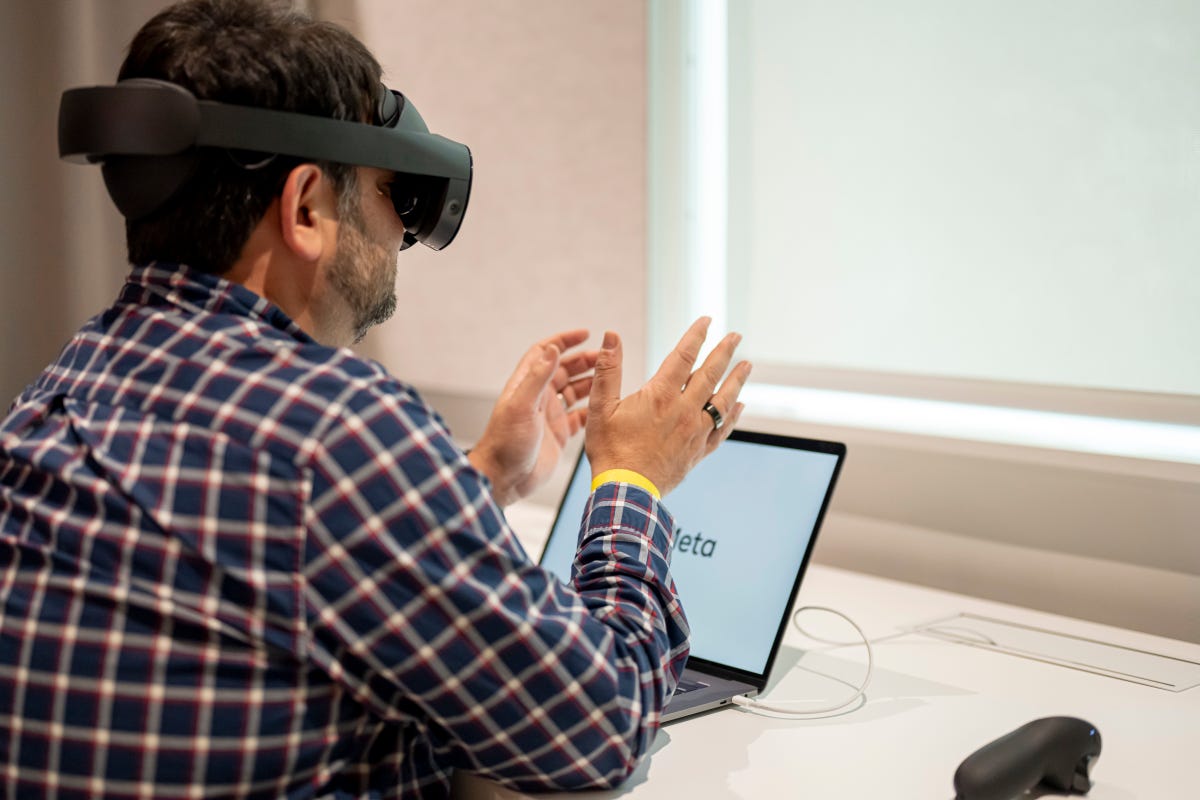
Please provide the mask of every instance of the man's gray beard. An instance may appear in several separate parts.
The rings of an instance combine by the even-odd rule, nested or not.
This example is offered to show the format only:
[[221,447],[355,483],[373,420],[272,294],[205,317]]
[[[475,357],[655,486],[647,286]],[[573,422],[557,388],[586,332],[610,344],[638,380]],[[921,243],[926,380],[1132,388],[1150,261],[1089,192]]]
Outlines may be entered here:
[[332,288],[339,293],[346,302],[353,317],[354,329],[354,344],[360,343],[371,327],[384,322],[394,314],[397,305],[394,268],[396,254],[370,241],[358,207],[343,210],[337,245],[337,253],[330,266],[329,279]]

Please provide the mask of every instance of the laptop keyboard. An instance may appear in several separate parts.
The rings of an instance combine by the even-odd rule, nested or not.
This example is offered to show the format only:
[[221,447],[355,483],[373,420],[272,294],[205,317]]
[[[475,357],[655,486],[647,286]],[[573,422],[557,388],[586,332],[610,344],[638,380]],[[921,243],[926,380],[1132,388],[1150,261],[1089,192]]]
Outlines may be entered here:
[[678,684],[673,695],[681,695],[699,689],[708,688],[709,684],[697,681],[681,679]]

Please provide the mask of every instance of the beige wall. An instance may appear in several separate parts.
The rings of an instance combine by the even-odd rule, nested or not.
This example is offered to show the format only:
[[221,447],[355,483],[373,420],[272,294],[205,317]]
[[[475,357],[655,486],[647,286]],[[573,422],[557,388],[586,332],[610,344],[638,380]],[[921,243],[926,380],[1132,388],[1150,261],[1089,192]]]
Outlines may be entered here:
[[[402,255],[397,318],[370,336],[362,348],[400,377],[426,390],[492,397],[530,343],[559,330],[587,326],[597,340],[606,327],[624,335],[630,384],[645,373],[645,102],[645,9],[640,0],[523,0],[501,3],[455,0],[324,2],[308,3],[316,13],[350,25],[380,58],[392,86],[410,95],[434,130],[471,146],[475,160],[475,181],[465,224],[453,246],[439,254],[418,245]],[[130,37],[166,0],[60,0],[0,5],[0,87],[9,107],[23,112],[3,114],[0,171],[4,186],[28,188],[5,199],[0,232],[4,252],[0,306],[0,407],[7,402],[48,363],[79,324],[110,301],[126,271],[122,222],[105,194],[99,171],[58,161],[55,129],[59,94],[69,86],[112,81]]]
[[[434,131],[469,144],[475,159],[475,181],[464,228],[452,246],[439,254],[417,245],[402,255],[397,317],[369,336],[360,349],[429,395],[464,443],[477,436],[495,394],[531,343],[559,330],[586,326],[596,343],[606,327],[619,331],[625,340],[627,391],[646,373],[646,10],[641,0],[516,0],[499,4],[470,0],[295,0],[319,16],[345,25],[361,37],[382,62],[390,85],[410,95]],[[0,4],[0,88],[12,112],[0,116],[0,179],[5,187],[24,187],[6,196],[0,226],[0,409],[37,375],[84,320],[111,302],[126,271],[123,226],[103,187],[100,171],[64,163],[57,158],[56,124],[59,96],[67,87],[111,82],[134,31],[168,0],[56,0]],[[552,482],[539,497],[551,503],[559,488]]]
[[80,324],[112,301],[126,271],[123,222],[106,195],[99,169],[60,162],[57,153],[57,114],[60,95],[68,87],[113,82],[129,41],[140,25],[167,3],[163,0],[61,0],[46,2],[0,2],[0,94],[6,107],[0,115],[0,185],[3,189],[0,223],[0,412],[51,361]]
[[473,0],[364,0],[356,5],[360,35],[383,64],[388,84],[411,97],[433,131],[470,145],[475,161],[475,179],[464,225],[456,241],[440,254],[418,245],[402,254],[397,317],[369,336],[365,347],[395,374],[425,390],[491,396],[500,388],[520,356],[535,340],[565,328],[588,327],[596,344],[605,328],[617,330],[625,339],[627,387],[643,377],[646,328],[646,111],[646,12],[641,0],[524,0],[496,3]]

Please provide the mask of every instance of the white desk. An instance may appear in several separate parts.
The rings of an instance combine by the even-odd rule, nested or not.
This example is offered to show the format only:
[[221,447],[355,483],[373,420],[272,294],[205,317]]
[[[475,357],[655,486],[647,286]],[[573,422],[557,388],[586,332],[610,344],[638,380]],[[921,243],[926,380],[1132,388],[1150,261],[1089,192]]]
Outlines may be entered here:
[[[632,779],[620,790],[588,794],[594,797],[665,798],[871,798],[943,800],[953,797],[952,776],[960,761],[977,748],[1035,718],[1063,715],[1080,717],[1096,725],[1102,735],[1103,753],[1093,768],[1092,800],[1170,800],[1200,797],[1200,688],[1173,692],[913,633],[878,643],[875,649],[875,670],[865,706],[842,716],[812,720],[771,719],[731,708],[666,725]],[[964,611],[1200,662],[1200,646],[812,564],[801,589],[798,605],[829,605],[851,616],[872,640]],[[826,650],[790,628],[764,699],[782,701],[845,697],[850,690],[809,670],[833,671],[857,682],[862,672],[863,647]],[[455,779],[455,797],[505,799],[524,796],[471,775]],[[527,538],[535,554],[537,533]],[[534,517],[530,531],[544,522]]]

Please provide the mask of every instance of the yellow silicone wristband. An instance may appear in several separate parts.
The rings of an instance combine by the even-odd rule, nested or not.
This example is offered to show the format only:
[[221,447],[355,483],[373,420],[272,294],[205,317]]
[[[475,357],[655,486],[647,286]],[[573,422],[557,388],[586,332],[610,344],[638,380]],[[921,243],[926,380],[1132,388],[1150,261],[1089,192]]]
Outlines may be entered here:
[[632,484],[649,492],[657,499],[661,499],[661,493],[653,482],[640,473],[631,470],[621,469],[610,469],[599,474],[593,479],[591,488],[593,492],[603,484],[611,482],[618,482]]

